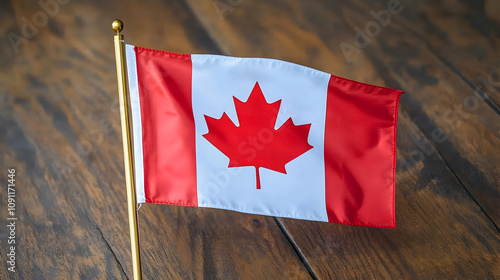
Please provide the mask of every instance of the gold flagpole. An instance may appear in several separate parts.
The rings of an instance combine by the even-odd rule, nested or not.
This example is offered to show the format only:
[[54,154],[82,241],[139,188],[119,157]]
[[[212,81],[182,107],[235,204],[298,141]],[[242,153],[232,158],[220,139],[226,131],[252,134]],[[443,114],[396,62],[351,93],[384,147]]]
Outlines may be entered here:
[[135,280],[142,279],[138,230],[137,215],[137,203],[135,191],[134,176],[134,172],[132,158],[131,133],[129,114],[126,66],[125,59],[125,44],[123,40],[124,36],[119,34],[123,28],[123,22],[117,19],[112,22],[112,29],[117,33],[114,37],[115,53],[117,72],[120,110],[122,134],[124,157],[125,174],[127,193],[128,210],[131,245],[131,251],[133,267],[133,276]]

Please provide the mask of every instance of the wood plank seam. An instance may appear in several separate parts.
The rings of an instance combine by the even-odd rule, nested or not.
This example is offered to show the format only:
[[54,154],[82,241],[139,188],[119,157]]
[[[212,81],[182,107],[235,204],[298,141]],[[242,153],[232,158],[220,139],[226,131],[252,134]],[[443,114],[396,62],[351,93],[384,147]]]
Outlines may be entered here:
[[466,77],[449,61],[447,60],[441,55],[437,52],[435,48],[430,45],[427,40],[426,40],[416,31],[409,27],[403,22],[398,22],[402,28],[407,30],[416,37],[423,42],[432,54],[446,67],[455,74],[480,96],[483,101],[494,111],[498,114],[500,114],[500,107],[482,90]]
[[[445,159],[443,157],[437,148],[433,146],[438,156],[445,164],[449,170],[453,175],[462,187],[471,198],[479,207],[484,214],[492,223],[499,233],[500,233],[500,225],[496,224],[496,223],[493,219],[487,212],[478,200],[473,196],[469,190],[455,172]],[[425,133],[419,128],[420,132],[425,135]]]
[[292,237],[291,237],[286,229],[279,219],[278,217],[274,217],[274,219],[281,230],[289,242],[292,247],[295,251],[301,260],[311,276],[314,280],[318,280],[319,278],[316,274],[304,255],[301,251],[297,244],[294,241]]
[[[424,129],[416,123],[412,121],[425,138],[424,140],[431,144],[434,151],[438,156],[446,165],[460,185],[467,193],[471,198],[478,206],[484,214],[493,224],[496,229],[500,232],[500,227],[496,223],[472,194],[455,172],[439,151],[431,137],[426,133]],[[399,83],[399,82],[381,73],[381,78],[388,84],[392,87],[397,88],[404,88]],[[411,112],[403,106],[400,106],[400,113],[406,113],[407,115],[411,115]],[[373,60],[374,55],[370,55],[370,61],[375,64],[376,64]]]
[[103,232],[101,230],[97,224],[95,224],[95,228],[97,229],[105,243],[108,248],[111,252],[113,256],[118,264],[124,276],[128,279],[130,279],[126,272],[125,272],[124,268],[121,263],[117,257],[117,256],[112,248],[104,236]]

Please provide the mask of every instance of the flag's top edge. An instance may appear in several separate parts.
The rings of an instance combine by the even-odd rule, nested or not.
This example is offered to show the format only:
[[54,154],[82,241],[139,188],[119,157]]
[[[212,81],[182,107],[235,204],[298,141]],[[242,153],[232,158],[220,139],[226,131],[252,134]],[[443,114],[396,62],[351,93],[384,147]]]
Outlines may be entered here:
[[400,90],[382,86],[374,85],[357,81],[345,78],[339,76],[331,75],[333,80],[337,80],[338,83],[344,83],[346,82],[351,83],[355,83],[358,85],[362,87],[368,87],[372,89],[377,89],[381,90],[376,92],[385,91],[389,91],[396,94],[400,95],[405,93],[405,92]]
[[191,56],[195,56],[200,58],[213,59],[223,59],[227,61],[234,61],[236,62],[244,59],[247,60],[253,60],[251,59],[259,60],[268,61],[272,63],[279,63],[293,67],[299,68],[308,71],[309,73],[313,73],[321,75],[331,75],[332,79],[336,79],[340,82],[345,82],[356,83],[360,85],[382,90],[383,91],[390,91],[397,94],[402,94],[405,92],[400,90],[382,86],[374,85],[353,80],[333,75],[317,69],[311,67],[305,66],[295,63],[277,59],[269,58],[245,57],[236,57],[223,55],[209,54],[190,54],[178,53],[161,50],[150,49],[150,48],[139,47],[127,44],[129,46],[133,47],[136,52],[148,52],[161,53],[166,54],[173,57],[184,58],[190,58]]
[[192,55],[189,54],[177,53],[167,51],[151,49],[147,48],[130,45],[131,46],[133,47],[136,52],[150,52],[167,54],[171,56],[177,57],[188,58]]

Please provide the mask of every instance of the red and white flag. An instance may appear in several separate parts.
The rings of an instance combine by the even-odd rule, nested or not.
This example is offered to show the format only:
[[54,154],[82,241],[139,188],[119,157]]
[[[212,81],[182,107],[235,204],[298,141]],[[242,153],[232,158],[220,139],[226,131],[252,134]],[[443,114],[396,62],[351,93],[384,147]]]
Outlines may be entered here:
[[395,227],[395,192],[396,130],[399,98],[403,91],[360,83],[331,75],[314,69],[278,60],[259,58],[240,58],[215,55],[192,55],[167,52],[126,45],[126,51],[133,132],[135,175],[138,202],[225,209],[248,213],[354,225],[380,227]]

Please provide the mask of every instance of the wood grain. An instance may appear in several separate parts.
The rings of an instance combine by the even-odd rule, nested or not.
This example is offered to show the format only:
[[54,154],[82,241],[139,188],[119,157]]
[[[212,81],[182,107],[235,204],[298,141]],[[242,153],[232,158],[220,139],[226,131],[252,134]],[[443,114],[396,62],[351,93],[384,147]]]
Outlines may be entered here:
[[440,61],[468,85],[472,91],[478,91],[483,99],[496,113],[500,115],[500,52],[497,46],[500,44],[500,27],[499,22],[495,22],[500,14],[499,6],[487,1],[467,1],[447,0],[438,4],[428,2],[421,5],[413,5],[405,12],[405,16],[396,18],[395,22],[402,25],[416,36],[427,46]]
[[[464,110],[463,101],[474,96],[475,85],[482,83],[478,77],[500,80],[498,55],[499,29],[495,13],[486,9],[495,5],[476,1],[400,1],[405,8],[348,62],[339,46],[343,41],[353,45],[356,27],[363,27],[374,18],[369,12],[386,9],[388,1],[201,1],[185,0],[132,2],[112,0],[107,2],[93,0],[84,2],[68,1],[16,51],[8,38],[9,33],[23,34],[24,18],[33,22],[33,14],[43,10],[36,2],[0,1],[0,182],[7,182],[7,168],[16,167],[18,192],[18,273],[12,275],[1,265],[0,279],[130,279],[131,271],[121,142],[111,25],[113,18],[121,18],[125,23],[124,34],[127,42],[140,46],[186,53],[206,53],[277,58],[302,64],[358,81],[394,87],[408,92],[402,97],[398,133],[397,208],[397,229],[365,228],[243,214],[220,210],[145,204],[140,210],[140,218],[144,276],[148,279],[363,279],[399,278],[410,279],[494,279],[500,276],[500,224],[499,137],[500,133],[498,85],[482,86],[483,94],[474,110]],[[6,233],[3,228],[0,232],[0,262],[6,264]],[[0,217],[6,217],[6,192],[0,191]],[[441,131],[445,141],[438,140],[434,131]]]

